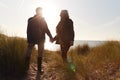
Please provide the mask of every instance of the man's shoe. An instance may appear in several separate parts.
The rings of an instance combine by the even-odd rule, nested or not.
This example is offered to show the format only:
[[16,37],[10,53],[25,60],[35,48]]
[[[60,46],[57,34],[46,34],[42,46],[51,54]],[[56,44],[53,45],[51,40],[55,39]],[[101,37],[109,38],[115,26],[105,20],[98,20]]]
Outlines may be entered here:
[[44,72],[42,69],[42,57],[38,57],[38,62],[37,60],[38,64],[38,70],[42,75]]

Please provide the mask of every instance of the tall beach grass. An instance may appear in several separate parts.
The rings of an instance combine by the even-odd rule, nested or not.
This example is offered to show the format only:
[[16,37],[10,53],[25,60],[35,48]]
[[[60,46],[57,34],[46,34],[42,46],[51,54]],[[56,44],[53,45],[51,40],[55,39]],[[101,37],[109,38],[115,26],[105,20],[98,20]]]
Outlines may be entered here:
[[[86,45],[80,46],[80,45],[72,49],[68,52],[68,60],[70,60],[75,66],[75,72],[74,72],[70,69],[70,65],[65,65],[62,61],[61,54],[60,56],[60,51],[58,51],[54,53],[53,52],[49,53],[49,55],[50,59],[55,61],[57,63],[52,63],[51,65],[54,70],[59,73],[65,73],[63,74],[68,76],[64,77],[66,76],[64,76],[63,80],[69,80],[67,79],[72,80],[114,80],[116,79],[115,75],[118,70],[120,66],[120,42],[118,41],[107,41],[107,42],[101,45],[94,47],[90,48],[89,46],[85,44]],[[66,77],[69,76],[71,77]]]
[[16,75],[16,76],[24,73],[25,70],[23,69],[25,69],[24,62],[25,59],[24,58],[26,51],[27,43],[26,45],[26,40],[22,38],[14,37],[8,37],[2,34],[0,34],[0,75],[9,76]]
[[[50,71],[51,72],[54,72],[60,79],[57,80],[89,80],[87,79],[94,80],[115,80],[115,78],[112,79],[111,77],[114,77],[115,73],[116,73],[120,66],[120,42],[118,41],[109,41],[99,46],[93,47],[92,48],[90,47],[86,44],[82,46],[80,45],[76,47],[69,50],[68,55],[68,61],[75,65],[75,71],[72,71],[69,64],[64,63],[61,56],[61,52],[59,51],[51,51],[45,50],[44,53],[43,58],[43,62],[49,64],[48,67],[48,75]],[[17,37],[9,37],[3,34],[0,34],[0,77],[1,75],[6,76],[12,76],[17,75],[24,74],[25,68],[24,62],[25,60],[25,55],[27,46],[26,39]],[[32,57],[32,62],[35,63],[37,59],[37,50],[34,49],[33,52],[31,59]]]

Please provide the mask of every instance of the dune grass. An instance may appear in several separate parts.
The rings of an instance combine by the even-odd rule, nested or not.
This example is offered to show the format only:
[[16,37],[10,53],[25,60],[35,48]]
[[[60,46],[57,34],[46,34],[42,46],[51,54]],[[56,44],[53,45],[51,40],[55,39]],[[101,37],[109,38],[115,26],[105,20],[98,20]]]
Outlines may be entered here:
[[91,49],[91,50],[89,54],[88,56],[87,54],[87,58],[88,59],[84,60],[85,66],[86,64],[86,69],[88,70],[89,76],[94,77],[92,78],[97,78],[101,80],[109,80],[113,75],[114,77],[115,71],[116,73],[120,66],[120,42],[116,41],[109,41],[107,42],[106,43],[102,45]]
[[49,53],[49,59],[54,60],[54,63],[51,63],[51,69],[54,68],[54,71],[60,73],[64,73],[65,77],[61,79],[64,80],[89,80],[87,79],[94,80],[114,80],[116,79],[115,74],[118,70],[120,66],[120,42],[116,41],[109,41],[105,43],[99,46],[98,46],[91,48],[87,45],[86,44],[82,46],[80,46],[80,45],[72,49],[68,52],[68,61],[70,60],[71,63],[75,65],[75,72],[74,72],[70,69],[70,65],[68,64],[64,64],[60,55],[60,51],[55,52],[53,53],[54,52]]
[[[79,73],[78,74],[83,76],[81,77],[86,77],[86,75],[89,79],[94,80],[115,80],[116,78],[114,77],[116,72],[117,72],[120,66],[120,42],[116,41],[109,41],[107,42],[102,45],[91,48],[85,47],[86,45],[79,47],[81,46],[77,46],[74,50],[73,48],[72,53],[73,54],[72,57],[74,58],[73,61],[76,61],[72,63],[76,64],[76,67],[78,71],[75,73]],[[79,80],[79,78],[77,79]]]
[[25,59],[24,58],[26,51],[26,45],[27,47],[26,41],[25,39],[16,37],[8,37],[4,35],[1,34],[0,37],[0,75],[10,76],[14,75],[18,76],[17,75],[23,74],[25,70],[23,69],[25,69],[24,62]]
[[70,68],[68,64],[63,62],[62,58],[60,54],[60,51],[45,51],[44,56],[44,60],[43,58],[44,62],[46,62],[48,64],[48,68],[47,73],[50,74],[54,74],[52,75],[57,77],[56,78],[55,80],[77,80],[75,74]]
[[[57,78],[59,75],[59,79],[57,80],[89,80],[87,79],[94,80],[115,80],[115,78],[112,79],[111,77],[114,77],[115,73],[118,69],[120,66],[120,42],[118,41],[109,41],[105,43],[99,46],[98,46],[91,48],[87,45],[80,46],[80,45],[76,47],[69,50],[68,55],[68,60],[70,63],[68,64],[63,62],[62,58],[61,57],[60,51],[51,51],[45,50],[44,53],[43,57],[43,61],[49,64],[48,69],[49,72],[54,72],[56,75]],[[19,75],[24,73],[25,69],[24,63],[26,50],[27,46],[26,40],[22,38],[14,37],[9,37],[5,35],[1,34],[0,35],[0,75],[8,75],[10,76],[15,75]],[[33,52],[32,56],[32,60],[31,60],[33,63],[36,62],[37,58],[37,50],[34,49]],[[74,64],[75,68],[75,71],[72,71],[70,67],[70,64]]]

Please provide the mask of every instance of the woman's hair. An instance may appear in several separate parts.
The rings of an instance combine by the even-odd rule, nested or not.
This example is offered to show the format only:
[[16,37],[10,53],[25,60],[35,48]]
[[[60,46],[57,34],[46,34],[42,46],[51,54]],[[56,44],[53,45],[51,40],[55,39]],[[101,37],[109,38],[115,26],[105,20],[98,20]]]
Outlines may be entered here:
[[60,18],[69,18],[69,15],[67,10],[61,10],[60,16],[62,17]]

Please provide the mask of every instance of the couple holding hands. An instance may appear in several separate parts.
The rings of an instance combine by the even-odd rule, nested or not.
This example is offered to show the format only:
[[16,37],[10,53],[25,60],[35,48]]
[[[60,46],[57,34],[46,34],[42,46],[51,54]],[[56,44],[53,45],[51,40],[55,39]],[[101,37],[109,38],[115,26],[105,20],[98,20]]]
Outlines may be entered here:
[[[61,54],[63,61],[67,62],[67,53],[70,47],[71,46],[73,45],[74,37],[74,31],[73,22],[69,17],[68,11],[66,10],[61,10],[60,16],[61,18],[56,28],[56,36],[53,38],[48,28],[47,24],[45,20],[42,16],[42,9],[43,8],[39,7],[37,9],[36,7],[36,12],[35,16],[32,17],[28,19],[27,34],[27,40],[28,44],[27,49],[25,60],[25,64],[27,69],[29,69],[30,55],[31,57],[32,50],[35,44],[39,45],[38,46],[38,61],[37,59],[38,67],[38,71],[42,72],[41,67],[42,61],[42,57],[44,49],[45,35],[46,33],[49,37],[51,42],[57,41],[56,42],[56,44],[59,44],[61,49]],[[48,14],[49,16],[49,13]]]

